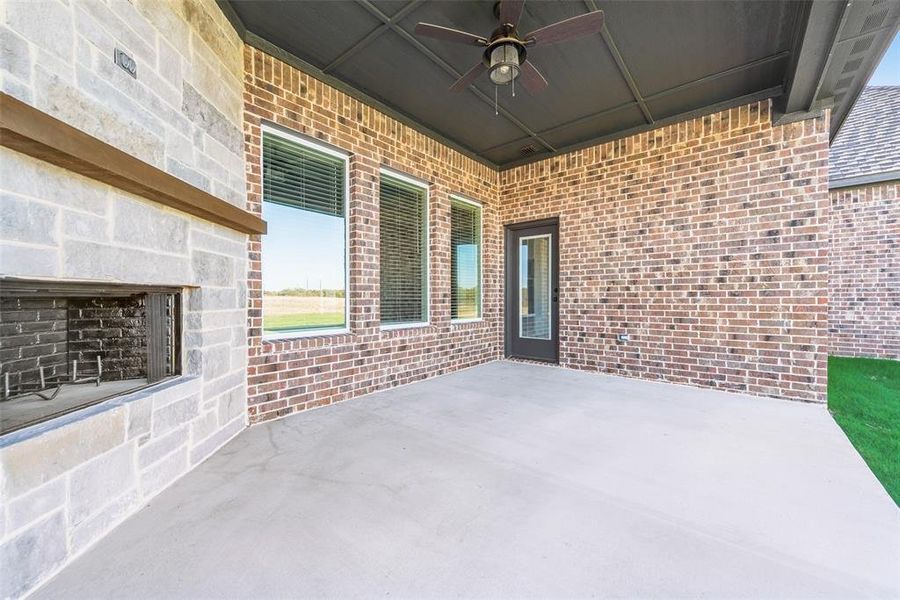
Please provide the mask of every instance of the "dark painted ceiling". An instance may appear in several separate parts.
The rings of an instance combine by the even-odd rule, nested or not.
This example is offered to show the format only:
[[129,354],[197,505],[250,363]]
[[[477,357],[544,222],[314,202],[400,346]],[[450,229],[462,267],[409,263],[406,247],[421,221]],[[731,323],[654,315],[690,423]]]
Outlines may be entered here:
[[[529,0],[518,28],[524,32],[600,8],[606,16],[604,32],[565,43],[530,49],[528,57],[549,81],[549,88],[533,96],[521,89],[511,98],[509,87],[499,88],[500,115],[494,113],[494,88],[484,75],[466,93],[454,94],[446,89],[481,58],[481,49],[414,36],[416,22],[429,22],[488,36],[496,25],[492,1],[344,0],[287,2],[229,0],[223,7],[251,44],[275,46],[316,75],[365,95],[406,119],[494,165],[505,167],[681,118],[693,113],[757,98],[782,95],[799,70],[817,84],[834,65],[826,64],[827,51],[850,34],[839,35],[851,3],[832,1],[811,16],[812,3],[793,1],[567,1]],[[809,97],[795,98],[808,111],[831,91],[818,86]],[[856,0],[872,13],[882,4],[877,0]],[[887,27],[898,20],[886,11]],[[859,92],[851,89],[850,105]],[[799,59],[805,46],[805,62]]]

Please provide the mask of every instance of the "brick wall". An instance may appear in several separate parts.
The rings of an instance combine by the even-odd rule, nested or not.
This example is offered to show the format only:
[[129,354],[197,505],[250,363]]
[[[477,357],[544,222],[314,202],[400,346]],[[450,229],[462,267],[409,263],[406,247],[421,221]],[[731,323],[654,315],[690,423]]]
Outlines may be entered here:
[[844,356],[863,356],[900,359],[900,181],[879,185],[830,191],[831,209],[831,240],[828,319],[832,354]]
[[[806,401],[824,401],[827,347],[826,325],[828,213],[827,174],[828,142],[827,117],[773,127],[769,102],[761,102],[666,127],[506,171],[499,176],[503,224],[559,216],[560,223],[560,364],[570,367]],[[630,342],[616,342],[618,333],[630,333]]]
[[[249,47],[245,48],[245,139],[249,210],[261,213],[260,122],[269,121],[350,152],[350,190],[349,205],[350,333],[273,342],[262,340],[260,237],[252,236],[249,243],[249,410],[251,422],[258,422],[498,358],[500,349],[501,235],[497,205],[497,173],[260,51]],[[429,182],[430,304],[431,323],[428,327],[387,331],[379,330],[379,252],[378,187],[380,167],[387,167]],[[484,318],[480,323],[450,324],[450,193],[457,193],[483,203]]]
[[67,373],[67,300],[63,298],[19,298],[5,297],[0,299],[0,378],[9,375],[8,383],[12,391],[25,382],[39,381],[39,371],[42,366],[46,378]]
[[89,374],[95,372],[96,356],[101,356],[104,381],[147,377],[146,359],[147,331],[145,319],[146,315],[144,295],[125,297],[71,298],[68,303],[68,340],[69,362],[77,359]]
[[35,382],[39,380],[39,368],[43,366],[45,377],[71,374],[71,361],[78,360],[81,372],[94,373],[96,356],[103,358],[104,382],[146,376],[146,330],[144,322],[144,304],[142,296],[118,298],[69,298],[7,297],[0,299],[0,376],[8,372],[10,389],[14,389],[24,382]]
[[[502,352],[502,224],[559,216],[561,251],[560,363],[564,366],[807,401],[824,401],[827,344],[828,197],[827,192],[827,117],[773,127],[769,102],[755,103],[498,173],[470,160],[258,50],[245,49],[245,133],[249,208],[260,212],[260,123],[267,120],[343,149],[351,154],[350,243],[350,334],[270,342],[261,339],[260,246],[258,238],[251,238],[249,411],[253,423],[498,357]],[[378,328],[378,255],[377,184],[379,166],[387,166],[431,182],[431,327],[382,333]],[[485,322],[456,327],[449,322],[447,231],[448,193],[456,191],[485,203]],[[617,342],[617,333],[630,333],[630,342]]]

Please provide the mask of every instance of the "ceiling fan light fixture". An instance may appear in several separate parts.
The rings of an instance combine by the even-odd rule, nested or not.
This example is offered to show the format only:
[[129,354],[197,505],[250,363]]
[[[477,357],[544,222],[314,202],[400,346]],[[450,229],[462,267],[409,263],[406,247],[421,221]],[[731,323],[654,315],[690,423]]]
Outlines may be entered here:
[[515,44],[510,43],[506,44],[500,44],[490,50],[490,56],[489,75],[492,82],[497,85],[506,85],[511,83],[519,74],[519,62],[520,58],[519,51]]
[[604,15],[602,10],[596,10],[542,27],[524,35],[519,34],[518,27],[525,0],[498,0],[494,6],[494,17],[499,20],[499,25],[488,37],[437,25],[419,22],[415,28],[415,35],[482,48],[481,60],[463,74],[450,86],[450,90],[457,93],[465,92],[486,70],[495,88],[495,113],[499,110],[496,99],[499,86],[510,85],[515,96],[515,80],[521,77],[521,83],[532,94],[539,93],[548,86],[547,80],[526,56],[533,48],[558,43],[602,32],[604,25]]

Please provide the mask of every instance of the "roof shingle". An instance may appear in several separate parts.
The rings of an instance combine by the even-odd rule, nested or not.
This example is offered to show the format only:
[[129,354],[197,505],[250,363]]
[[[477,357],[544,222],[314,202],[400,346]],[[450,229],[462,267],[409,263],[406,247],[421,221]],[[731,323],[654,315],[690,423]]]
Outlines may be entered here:
[[[865,88],[854,106],[831,147],[829,166],[830,170],[829,179],[832,187],[838,187],[841,181],[859,177],[900,172],[900,86],[874,86]],[[886,179],[894,178],[886,175]]]

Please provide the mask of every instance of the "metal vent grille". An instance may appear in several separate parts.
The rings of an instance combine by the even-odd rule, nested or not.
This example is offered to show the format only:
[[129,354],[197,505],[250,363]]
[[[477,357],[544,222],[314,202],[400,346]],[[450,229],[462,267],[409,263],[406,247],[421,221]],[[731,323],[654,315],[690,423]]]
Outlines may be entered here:
[[855,72],[862,64],[862,58],[857,58],[852,60],[851,60],[846,63],[843,69],[843,74],[851,73]]
[[851,54],[856,54],[864,52],[868,50],[871,45],[873,41],[873,36],[868,36],[870,37],[862,38],[855,42],[851,50]]
[[520,148],[520,154],[523,156],[531,156],[537,152],[537,148],[532,144],[528,144]]
[[866,19],[861,29],[862,33],[868,32],[881,27],[884,23],[888,13],[888,8],[885,8],[877,12],[871,13]]
[[854,75],[850,75],[839,80],[835,86],[835,90],[843,90],[848,87],[852,83],[855,76]]

